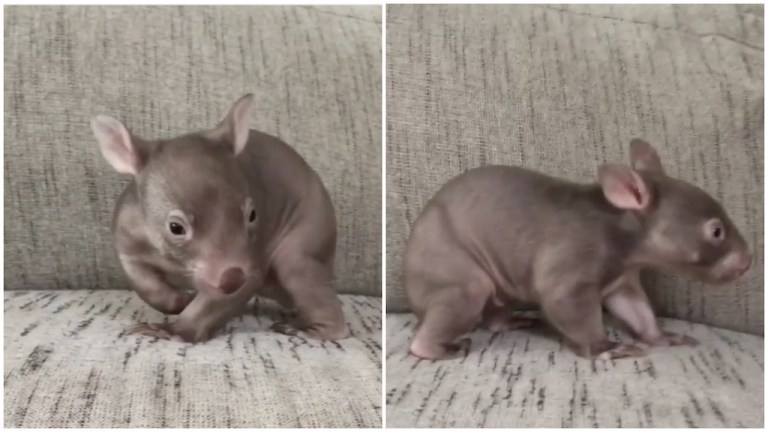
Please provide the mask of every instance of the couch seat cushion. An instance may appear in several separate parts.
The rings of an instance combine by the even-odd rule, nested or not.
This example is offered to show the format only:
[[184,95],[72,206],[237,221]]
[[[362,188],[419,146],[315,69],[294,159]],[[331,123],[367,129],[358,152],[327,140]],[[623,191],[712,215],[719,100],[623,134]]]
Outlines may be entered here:
[[[763,375],[763,337],[740,333],[677,320],[661,320],[665,329],[691,335],[702,343],[696,348],[652,348],[649,357],[611,361],[591,361],[577,357],[549,331],[521,330],[496,334],[479,330],[472,334],[472,346],[466,358],[436,362],[419,360],[407,354],[416,321],[412,314],[387,314],[387,391],[387,427],[585,427],[763,427],[764,380]],[[610,329],[611,337],[626,340],[631,338]]]
[[345,313],[354,337],[335,343],[281,335],[267,330],[278,314],[269,304],[262,304],[256,313],[233,320],[219,336],[205,344],[193,345],[125,334],[125,329],[139,320],[162,321],[163,316],[142,303],[134,293],[120,290],[26,291],[5,292],[5,337],[4,341],[5,379],[5,427],[375,427],[381,425],[381,303],[379,299],[360,296],[342,296]]

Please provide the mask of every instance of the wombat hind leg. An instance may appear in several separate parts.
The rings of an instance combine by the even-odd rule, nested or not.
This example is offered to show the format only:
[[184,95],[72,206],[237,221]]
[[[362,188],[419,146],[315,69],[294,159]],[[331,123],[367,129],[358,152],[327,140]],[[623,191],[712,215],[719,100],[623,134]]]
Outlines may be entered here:
[[430,360],[448,360],[462,357],[467,355],[471,346],[471,339],[467,337],[459,339],[457,342],[438,344],[432,343],[416,338],[411,345],[410,350],[411,354],[421,359]]
[[313,338],[324,340],[340,340],[348,338],[350,334],[348,326],[342,322],[336,322],[326,325],[317,323],[309,326],[302,324],[296,320],[275,322],[271,327],[272,330],[278,333],[290,336],[297,336],[301,331]]
[[420,358],[436,360],[456,358],[468,352],[470,339],[466,338],[456,341],[462,336],[472,331],[476,324],[480,321],[484,304],[487,297],[480,291],[454,289],[443,291],[441,298],[435,299],[427,309],[419,325],[410,348],[411,354]]
[[280,261],[275,263],[277,279],[291,301],[280,303],[285,307],[292,307],[297,315],[296,322],[290,325],[314,338],[325,340],[340,340],[349,337],[350,333],[344,315],[341,303],[331,284],[332,269],[330,265],[310,256],[296,255],[282,257]]

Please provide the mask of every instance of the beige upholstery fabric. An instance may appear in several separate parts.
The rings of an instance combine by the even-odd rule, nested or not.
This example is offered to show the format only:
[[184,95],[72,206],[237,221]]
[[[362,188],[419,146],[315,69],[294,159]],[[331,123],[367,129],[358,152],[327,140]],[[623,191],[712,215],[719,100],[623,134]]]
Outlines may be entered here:
[[[5,288],[5,330],[5,426],[15,427],[381,427],[381,417],[381,49],[381,7],[10,7],[5,8]],[[319,174],[332,196],[339,224],[335,287],[341,292],[369,295],[341,296],[353,337],[336,343],[279,335],[268,330],[277,315],[267,309],[228,323],[224,333],[205,344],[193,346],[126,335],[125,329],[138,321],[163,319],[130,292],[116,258],[109,229],[115,199],[127,182],[103,160],[89,127],[90,117],[102,113],[119,118],[138,135],[153,138],[168,137],[213,126],[236,99],[248,91],[257,95],[251,127],[279,137],[295,148]]]
[[628,143],[632,137],[642,137],[658,147],[669,174],[697,184],[721,200],[755,252],[753,268],[735,287],[709,288],[671,276],[651,275],[647,283],[650,297],[664,315],[763,335],[764,318],[763,301],[763,7],[759,5],[650,6],[518,5],[426,6],[394,5],[387,8],[387,305],[390,312],[407,310],[401,283],[401,254],[412,223],[423,206],[444,182],[470,168],[492,163],[517,164],[575,180],[595,180],[598,165],[606,161],[628,162]]
[[91,116],[102,113],[121,119],[140,136],[160,139],[212,126],[241,94],[252,92],[257,96],[251,127],[280,137],[302,154],[325,182],[336,208],[339,225],[336,286],[340,292],[381,295],[381,7],[12,7],[5,8],[5,289],[90,289],[125,288],[125,282],[112,247],[109,225],[115,199],[126,183],[102,158],[88,124]]
[[[472,335],[472,345],[468,355],[455,360],[435,362],[423,361],[406,355],[416,318],[409,314],[387,314],[386,370],[387,427],[462,427],[466,428],[573,427],[589,428],[602,427],[764,427],[763,337],[674,320],[663,320],[662,324],[667,330],[681,332],[697,338],[702,344],[696,348],[654,348],[646,358],[609,361],[591,361],[577,357],[549,332],[526,330],[498,333],[479,331]],[[629,340],[626,335],[611,332],[611,336]]]
[[4,372],[5,376],[4,423],[5,427],[182,427],[186,428],[221,427],[381,427],[381,301],[372,297],[342,296],[344,311],[353,336],[340,342],[323,342],[302,337],[281,335],[268,330],[277,315],[269,303],[260,304],[258,313],[233,320],[222,333],[207,343],[198,345],[127,335],[125,330],[137,321],[161,322],[163,317],[143,304],[134,293],[126,290],[65,290],[59,291],[5,291]]

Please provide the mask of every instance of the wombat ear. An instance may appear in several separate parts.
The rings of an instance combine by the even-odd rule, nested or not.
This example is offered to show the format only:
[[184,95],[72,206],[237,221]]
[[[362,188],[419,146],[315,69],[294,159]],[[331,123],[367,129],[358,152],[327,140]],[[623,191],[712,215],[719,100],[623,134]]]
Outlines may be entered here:
[[627,166],[621,165],[610,164],[600,166],[598,176],[604,195],[609,202],[617,208],[629,210],[644,210],[648,208],[651,200],[651,195],[649,187],[639,174]]
[[630,156],[632,167],[639,170],[655,171],[660,173],[664,172],[658,153],[649,143],[639,138],[631,139],[630,146]]
[[213,131],[213,134],[218,138],[223,138],[227,143],[231,145],[234,154],[239,154],[244,148],[247,142],[249,133],[249,122],[253,106],[253,94],[250,93],[243,96],[234,103],[227,114],[225,115]]
[[126,174],[137,175],[143,167],[146,161],[146,156],[144,150],[141,146],[140,140],[132,136],[125,126],[119,121],[111,117],[103,115],[98,115],[91,119],[91,128],[98,143],[103,156],[107,161],[116,171]]

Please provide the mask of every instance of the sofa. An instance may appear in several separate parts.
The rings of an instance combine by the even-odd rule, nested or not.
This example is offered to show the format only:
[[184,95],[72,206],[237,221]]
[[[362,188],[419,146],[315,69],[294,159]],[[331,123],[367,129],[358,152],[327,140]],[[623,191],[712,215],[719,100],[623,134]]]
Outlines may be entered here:
[[[5,168],[4,415],[5,427],[380,427],[382,423],[381,358],[381,7],[350,7],[31,7],[11,6],[5,8]],[[136,322],[170,320],[146,305],[130,290],[117,258],[109,228],[115,200],[129,180],[113,171],[102,157],[88,123],[93,115],[104,114],[119,118],[140,137],[166,138],[213,126],[237,98],[250,91],[256,95],[251,127],[277,136],[293,146],[320,175],[334,202],[339,226],[335,282],[353,336],[337,343],[283,335],[268,330],[281,313],[270,302],[260,302],[207,343],[195,345],[127,334],[127,329]]]
[[[763,156],[763,5],[648,5],[644,6],[576,5],[389,5],[386,22],[386,141],[386,425],[394,427],[764,427]],[[629,141],[637,136],[655,145],[669,174],[700,186],[722,202],[754,253],[752,269],[735,284],[715,288],[652,270],[641,276],[664,329],[692,335],[702,343],[697,347],[653,348],[647,357],[609,361],[579,359],[549,330],[520,330],[503,333],[473,332],[471,349],[459,359],[433,362],[407,355],[417,319],[409,313],[402,283],[401,256],[411,225],[426,202],[447,180],[471,168],[488,164],[520,165],[580,182],[596,181],[597,167],[604,162],[629,162]],[[610,324],[608,337],[629,341],[629,336]]]

